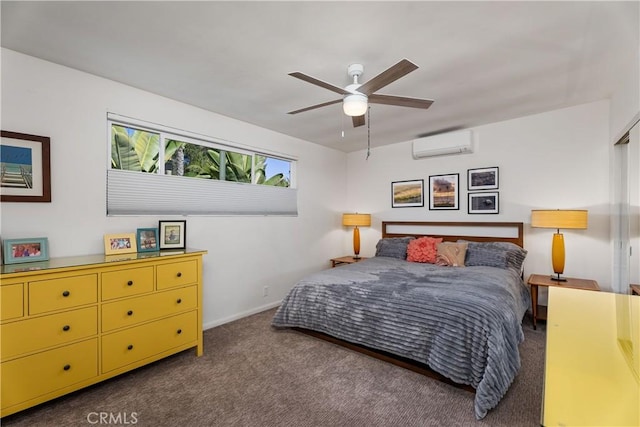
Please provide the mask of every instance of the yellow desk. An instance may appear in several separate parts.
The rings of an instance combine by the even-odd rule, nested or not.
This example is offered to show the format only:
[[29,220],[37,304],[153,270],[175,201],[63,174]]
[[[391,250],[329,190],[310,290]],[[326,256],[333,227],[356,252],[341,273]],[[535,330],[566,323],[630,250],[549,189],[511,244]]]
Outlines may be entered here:
[[559,287],[549,288],[549,309],[548,314],[542,422],[543,426],[640,426],[640,297],[600,292],[590,292]]

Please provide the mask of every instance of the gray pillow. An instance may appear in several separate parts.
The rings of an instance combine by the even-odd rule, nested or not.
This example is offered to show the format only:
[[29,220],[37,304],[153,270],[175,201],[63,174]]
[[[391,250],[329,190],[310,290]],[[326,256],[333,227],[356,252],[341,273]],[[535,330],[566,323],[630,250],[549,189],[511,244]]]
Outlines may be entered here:
[[527,251],[517,245],[507,242],[469,242],[465,262],[465,266],[488,266],[502,268],[510,268],[519,273],[522,271],[522,267],[527,254]]
[[376,252],[375,256],[379,256],[396,258],[406,260],[407,256],[407,247],[409,242],[415,238],[413,237],[400,237],[396,238],[386,238],[380,239],[376,246]]

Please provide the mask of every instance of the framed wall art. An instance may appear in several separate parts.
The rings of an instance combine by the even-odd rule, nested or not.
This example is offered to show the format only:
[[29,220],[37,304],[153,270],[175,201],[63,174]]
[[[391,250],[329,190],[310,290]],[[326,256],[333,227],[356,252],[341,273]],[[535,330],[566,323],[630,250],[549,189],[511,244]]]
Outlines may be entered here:
[[429,177],[429,187],[430,191],[429,210],[459,210],[459,174],[434,175]]
[[1,134],[0,155],[0,167],[2,171],[2,179],[0,183],[0,202],[51,202],[50,165],[50,138],[46,137],[7,131],[2,130]]
[[424,207],[424,188],[423,190],[424,180],[411,180],[409,181],[402,181],[392,182],[392,208],[403,207]]
[[3,243],[4,264],[9,264],[40,261],[45,261],[49,259],[48,248],[48,239],[45,237],[40,237],[38,238],[6,239]]
[[489,167],[487,168],[482,168],[470,169],[467,171],[468,179],[468,185],[467,190],[471,191],[497,189],[499,188],[499,167]]
[[104,235],[104,239],[105,255],[123,254],[130,253],[135,253],[137,250],[136,237],[136,233],[122,233],[120,234],[110,234]]
[[468,214],[499,214],[499,192],[479,192],[477,193],[468,193]]
[[158,228],[138,228],[136,233],[137,249],[138,252],[146,252],[159,251],[158,238]]
[[186,220],[167,221],[161,220],[159,222],[159,244],[160,249],[186,249]]

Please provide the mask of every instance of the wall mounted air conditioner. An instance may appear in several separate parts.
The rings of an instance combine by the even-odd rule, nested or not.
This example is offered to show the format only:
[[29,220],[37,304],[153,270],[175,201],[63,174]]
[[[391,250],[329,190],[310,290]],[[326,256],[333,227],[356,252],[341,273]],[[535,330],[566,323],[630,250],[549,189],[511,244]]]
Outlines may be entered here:
[[418,159],[436,156],[466,153],[473,153],[473,134],[471,130],[458,131],[440,134],[413,140],[412,149],[413,158]]

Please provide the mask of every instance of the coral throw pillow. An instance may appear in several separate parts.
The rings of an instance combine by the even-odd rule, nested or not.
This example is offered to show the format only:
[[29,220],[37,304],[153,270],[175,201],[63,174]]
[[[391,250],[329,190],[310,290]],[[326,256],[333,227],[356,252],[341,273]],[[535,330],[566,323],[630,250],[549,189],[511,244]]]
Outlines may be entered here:
[[437,254],[437,245],[443,241],[443,238],[422,237],[410,241],[407,248],[407,261],[413,262],[430,263],[435,263]]

